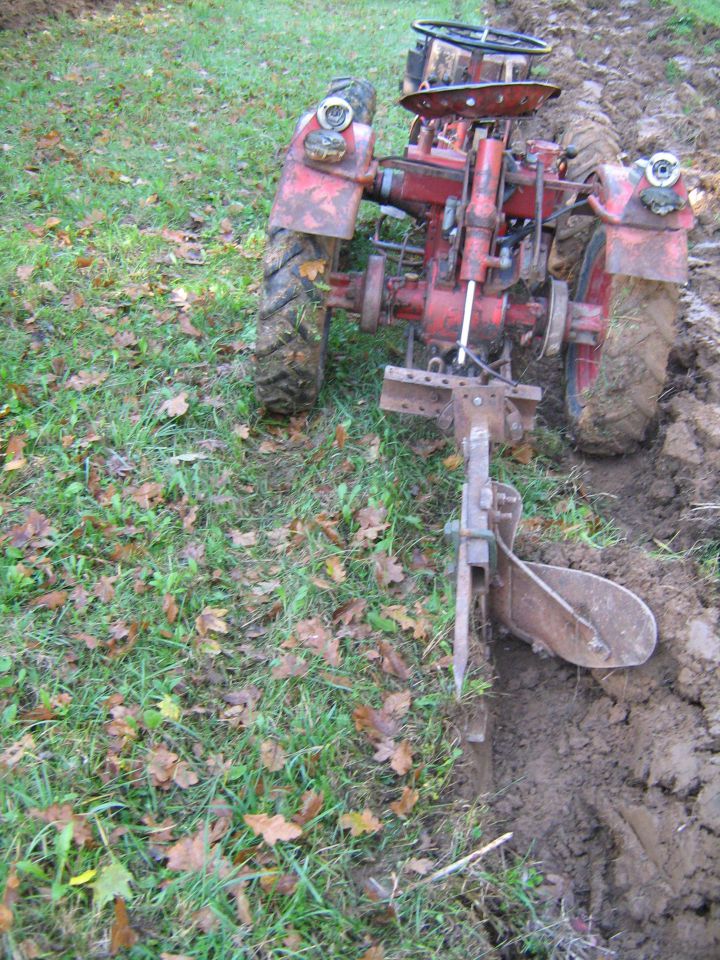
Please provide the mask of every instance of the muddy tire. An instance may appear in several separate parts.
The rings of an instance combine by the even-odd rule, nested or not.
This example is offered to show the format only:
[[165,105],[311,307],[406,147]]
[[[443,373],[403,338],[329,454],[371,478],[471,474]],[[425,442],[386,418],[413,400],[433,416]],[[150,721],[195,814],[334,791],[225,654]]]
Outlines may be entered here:
[[[268,233],[264,264],[264,279],[258,315],[255,354],[255,389],[258,402],[269,411],[281,414],[291,414],[312,407],[322,384],[329,326],[329,312],[325,306],[323,294],[309,276],[304,276],[300,269],[310,261],[320,261],[325,264],[324,272],[330,272],[337,242],[332,239],[275,228]],[[316,279],[323,279],[320,272]]]
[[588,453],[599,455],[617,455],[631,452],[644,440],[657,415],[658,401],[665,382],[668,357],[674,338],[678,301],[678,288],[674,284],[605,273],[605,230],[598,226],[588,245],[578,278],[574,297],[577,301],[601,304],[608,323],[605,339],[600,347],[569,343],[566,356],[566,409],[571,433],[578,447]]
[[[577,182],[586,182],[594,173],[601,163],[617,162],[620,151],[618,139],[609,124],[597,119],[581,119],[565,131],[560,140],[562,147],[575,146],[578,152],[576,157],[568,161],[566,179]],[[559,219],[550,256],[549,269],[553,275],[562,279],[574,279],[582,263],[583,253],[592,235],[596,222],[593,217],[570,215]]]
[[363,78],[347,77],[340,77],[332,80],[325,96],[339,96],[346,100],[353,109],[354,119],[361,123],[368,125],[372,124],[376,106],[376,92],[374,86],[367,80]]

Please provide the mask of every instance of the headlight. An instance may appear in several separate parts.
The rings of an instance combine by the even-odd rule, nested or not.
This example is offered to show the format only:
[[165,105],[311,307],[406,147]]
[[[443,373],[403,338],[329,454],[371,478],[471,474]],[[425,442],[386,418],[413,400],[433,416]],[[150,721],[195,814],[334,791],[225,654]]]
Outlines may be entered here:
[[658,152],[650,157],[645,166],[645,175],[649,183],[655,187],[671,187],[678,181],[681,172],[679,159],[669,152]]
[[343,131],[352,123],[353,117],[353,110],[349,103],[340,97],[331,96],[325,98],[320,104],[317,109],[317,118],[320,126],[327,130]]

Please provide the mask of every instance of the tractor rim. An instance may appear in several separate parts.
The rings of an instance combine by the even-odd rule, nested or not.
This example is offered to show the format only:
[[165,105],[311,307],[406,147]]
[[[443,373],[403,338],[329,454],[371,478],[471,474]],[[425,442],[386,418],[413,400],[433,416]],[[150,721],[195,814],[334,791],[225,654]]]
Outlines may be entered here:
[[[603,244],[594,259],[589,274],[586,288],[583,292],[582,301],[601,306],[602,316],[604,322],[608,320],[611,283],[611,275],[605,271],[605,253]],[[575,366],[576,388],[579,394],[591,388],[597,379],[604,336],[603,331],[597,344],[575,344]]]

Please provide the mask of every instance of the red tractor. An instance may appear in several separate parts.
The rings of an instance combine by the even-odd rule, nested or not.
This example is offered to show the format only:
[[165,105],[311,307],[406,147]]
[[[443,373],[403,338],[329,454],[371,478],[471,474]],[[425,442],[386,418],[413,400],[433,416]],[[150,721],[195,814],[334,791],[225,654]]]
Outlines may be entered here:
[[[626,666],[647,659],[655,643],[655,621],[643,602],[622,588],[589,574],[519,561],[511,549],[522,506],[517,490],[488,478],[491,443],[519,443],[532,426],[542,389],[513,379],[513,349],[531,347],[539,358],[565,354],[567,417],[577,446],[594,453],[620,454],[642,441],[655,415],[672,337],[678,286],[687,279],[687,232],[693,221],[677,158],[664,152],[625,167],[615,163],[612,135],[586,125],[559,143],[539,139],[515,140],[516,123],[561,94],[558,87],[530,79],[533,61],[550,50],[540,39],[486,26],[420,19],[412,25],[421,38],[409,53],[400,104],[414,115],[403,156],[374,157],[374,89],[365,79],[335,79],[320,104],[300,118],[288,150],[270,219],[256,349],[256,393],[261,404],[276,413],[292,413],[312,405],[321,386],[331,310],[337,308],[358,315],[361,329],[372,335],[380,324],[408,323],[405,366],[387,366],[381,400],[382,409],[436,419],[443,430],[453,431],[465,452],[466,476],[461,517],[454,530],[458,550],[455,673],[459,689],[467,665],[470,613],[477,598],[481,626],[494,619],[539,647],[585,666]],[[339,245],[353,237],[361,199],[378,202],[380,213],[365,271],[338,272]],[[562,273],[579,238],[587,242],[572,294]],[[406,218],[414,228],[399,236],[395,218]]]

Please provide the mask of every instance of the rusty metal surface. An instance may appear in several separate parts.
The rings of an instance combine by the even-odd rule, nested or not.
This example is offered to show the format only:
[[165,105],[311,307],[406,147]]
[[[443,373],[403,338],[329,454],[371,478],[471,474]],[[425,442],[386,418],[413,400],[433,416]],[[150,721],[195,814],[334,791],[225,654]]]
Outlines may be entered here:
[[480,417],[487,421],[492,442],[516,442],[517,438],[512,436],[508,428],[507,417],[516,411],[525,432],[533,428],[535,410],[542,396],[541,387],[520,384],[514,387],[497,382],[485,385],[475,378],[386,366],[380,404],[383,410],[417,415],[432,419],[444,417],[447,428],[454,425],[456,437],[460,443]]
[[473,120],[498,117],[514,117],[525,116],[534,112],[546,101],[560,95],[561,89],[553,85],[530,81],[513,81],[505,83],[485,83],[437,87],[408,94],[400,98],[399,104],[413,113],[428,118],[441,118],[451,115]]
[[497,518],[498,558],[497,576],[490,598],[491,614],[516,636],[552,654],[583,667],[594,668],[628,667],[645,662],[655,647],[657,631],[654,617],[644,602],[624,587],[596,575],[580,571],[521,561],[513,552],[515,534],[522,510],[521,496],[510,484],[494,483],[496,502],[501,496],[503,513]]
[[687,234],[685,230],[661,230],[654,232],[643,229],[622,225],[620,226],[606,226],[606,253],[605,268],[608,273],[632,276],[640,278],[682,284],[688,281],[688,259]]
[[304,139],[309,133],[321,129],[313,114],[305,124],[299,124],[287,153],[269,222],[271,227],[282,227],[300,232],[350,240],[354,233],[356,217],[365,186],[373,181],[373,151],[375,135],[370,126],[356,122],[341,133],[347,145],[347,152],[341,161],[322,166],[308,162],[304,154]]

